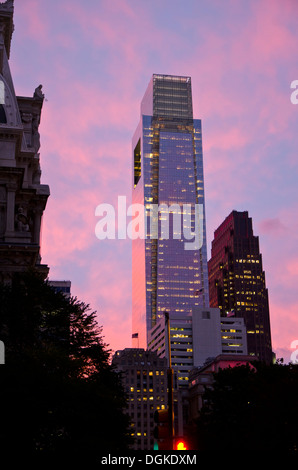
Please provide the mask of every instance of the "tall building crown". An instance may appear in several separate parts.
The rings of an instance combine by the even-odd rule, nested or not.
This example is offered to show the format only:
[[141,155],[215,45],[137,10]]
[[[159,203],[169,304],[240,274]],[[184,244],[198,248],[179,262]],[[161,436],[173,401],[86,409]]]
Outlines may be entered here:
[[153,116],[159,116],[182,119],[193,119],[192,101],[191,82],[191,78],[187,77],[167,75],[159,75],[153,74]]
[[191,81],[191,77],[169,75],[153,74],[142,101],[141,110],[141,114],[163,119],[192,120],[193,116]]

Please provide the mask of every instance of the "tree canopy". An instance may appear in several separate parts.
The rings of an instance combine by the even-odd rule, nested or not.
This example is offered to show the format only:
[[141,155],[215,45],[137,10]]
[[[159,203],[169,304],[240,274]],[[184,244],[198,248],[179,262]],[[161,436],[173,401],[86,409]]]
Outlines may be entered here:
[[25,273],[14,278],[11,285],[0,285],[0,339],[5,345],[5,364],[0,366],[0,384],[1,414],[0,441],[4,448],[21,449],[32,456],[46,454],[60,456],[62,452],[69,455],[96,455],[108,450],[116,450],[127,449],[130,442],[127,417],[123,412],[126,397],[119,378],[109,363],[110,352],[103,341],[102,328],[98,325],[95,312],[91,311],[89,305],[74,298],[69,299],[57,292],[45,281],[35,273]]
[[284,365],[280,363],[269,365],[255,362],[253,369],[249,365],[223,369],[214,375],[214,385],[207,390],[204,397],[205,404],[198,422],[198,449],[203,450],[225,450],[230,449],[246,451],[275,451],[294,452],[298,451],[298,434],[297,430],[298,414],[298,366],[292,364]]

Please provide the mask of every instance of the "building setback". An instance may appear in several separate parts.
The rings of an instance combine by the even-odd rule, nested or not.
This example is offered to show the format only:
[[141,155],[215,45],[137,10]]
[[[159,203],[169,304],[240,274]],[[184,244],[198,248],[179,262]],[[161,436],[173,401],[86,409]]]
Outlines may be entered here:
[[[175,431],[176,435],[183,435],[188,432],[189,410],[189,376],[194,368],[203,367],[207,362],[221,354],[241,358],[247,354],[246,339],[246,331],[243,318],[221,318],[219,308],[194,307],[192,313],[185,316],[174,314],[169,316],[170,327],[171,363],[174,373],[174,401]],[[149,340],[148,345],[149,349],[156,352],[161,357],[169,359],[168,334],[165,318],[161,318],[158,322],[149,332]]]
[[[137,346],[147,348],[148,332],[163,315],[164,311],[186,315],[190,313],[195,306],[209,306],[207,255],[206,242],[201,120],[193,119],[191,78],[187,77],[153,74],[141,104],[141,118],[132,141],[133,178],[132,183],[132,202],[146,207],[145,217],[146,237],[132,240],[132,282],[133,286],[132,307],[132,330],[133,338],[138,338]],[[185,205],[190,206],[190,218],[185,220],[186,214]],[[163,233],[163,226],[169,221],[169,234]],[[158,214],[151,211],[153,207],[158,207]],[[157,232],[152,226],[155,221],[157,225]],[[196,234],[191,241],[190,234]]]
[[[171,362],[175,373],[175,384],[176,388],[187,389],[189,382],[189,374],[194,367],[201,367],[210,359],[222,354],[226,354],[238,356],[247,355],[246,332],[243,318],[229,317],[224,318],[220,316],[220,312],[218,308],[213,308],[195,307],[190,315],[184,316],[177,314],[170,315]],[[149,332],[149,349],[155,351],[161,357],[168,357],[169,352],[168,345],[168,335],[164,317]]]
[[273,360],[272,353],[270,324],[268,295],[262,263],[262,256],[259,249],[259,238],[253,234],[252,221],[247,211],[241,212],[233,211],[217,229],[214,234],[214,240],[212,241],[211,258],[208,263],[209,277],[210,307],[219,307],[223,318],[232,314],[238,317],[243,318],[246,326],[247,334],[247,349],[249,355],[254,355],[260,360],[270,364]]
[[150,351],[139,348],[127,348],[120,351],[116,351],[112,362],[116,370],[121,373],[124,387],[128,397],[126,411],[131,419],[131,435],[134,439],[133,449],[138,450],[152,450],[154,445],[153,429],[155,425],[154,420],[154,412],[158,409],[166,409],[168,404],[167,379],[167,362],[166,358],[159,358],[155,352]]
[[40,230],[42,217],[49,194],[49,187],[40,183],[41,174],[39,149],[40,145],[39,127],[44,97],[40,85],[36,88],[32,97],[24,97],[16,96],[9,64],[10,47],[13,29],[13,1],[9,0],[0,4],[0,281],[9,282],[15,273],[24,271],[29,268],[35,268],[46,277],[48,273],[48,267],[41,264],[40,249]]

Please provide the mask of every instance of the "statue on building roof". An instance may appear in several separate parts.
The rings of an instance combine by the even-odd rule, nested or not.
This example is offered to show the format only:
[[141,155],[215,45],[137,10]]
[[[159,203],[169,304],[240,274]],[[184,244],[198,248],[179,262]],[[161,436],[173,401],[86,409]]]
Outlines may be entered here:
[[34,94],[34,98],[42,99],[44,98],[44,94],[42,92],[42,86],[41,84],[35,89]]

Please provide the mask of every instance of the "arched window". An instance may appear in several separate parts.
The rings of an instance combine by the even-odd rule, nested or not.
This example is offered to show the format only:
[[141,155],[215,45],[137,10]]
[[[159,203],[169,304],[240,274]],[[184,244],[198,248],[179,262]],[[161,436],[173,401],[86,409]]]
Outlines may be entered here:
[[2,104],[0,104],[0,123],[5,123],[6,125],[7,121],[5,110]]

